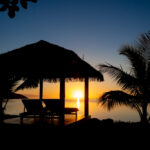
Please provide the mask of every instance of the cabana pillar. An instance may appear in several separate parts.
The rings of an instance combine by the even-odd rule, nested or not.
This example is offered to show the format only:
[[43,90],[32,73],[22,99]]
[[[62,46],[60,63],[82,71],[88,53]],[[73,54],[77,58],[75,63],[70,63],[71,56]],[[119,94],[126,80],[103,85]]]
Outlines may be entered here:
[[60,78],[60,99],[62,103],[63,109],[65,106],[65,78]]
[[85,77],[85,112],[84,110],[85,114],[86,119],[89,115],[89,78],[87,77]]
[[61,107],[62,111],[61,109],[62,112],[60,118],[61,116],[60,121],[61,126],[64,126],[64,115],[65,101],[65,78],[60,78],[60,97],[61,105],[62,109]]
[[43,98],[43,78],[40,78],[40,100],[44,99]]

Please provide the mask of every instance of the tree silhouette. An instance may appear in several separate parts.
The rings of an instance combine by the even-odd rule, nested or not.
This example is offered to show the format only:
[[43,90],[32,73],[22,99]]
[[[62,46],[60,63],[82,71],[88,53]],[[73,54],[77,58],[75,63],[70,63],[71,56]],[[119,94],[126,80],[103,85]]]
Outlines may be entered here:
[[23,8],[26,9],[28,8],[28,2],[32,2],[36,3],[38,1],[36,0],[0,0],[0,5],[2,5],[0,9],[0,11],[3,11],[1,12],[9,10],[8,11],[8,15],[10,18],[14,18],[15,16],[15,14],[18,10],[19,12],[19,5],[18,7],[19,3],[20,3]]
[[4,101],[5,99],[6,101],[6,105],[9,99],[15,99],[26,98],[26,97],[20,94],[15,93],[15,86],[18,85],[19,80],[20,82],[20,77],[16,76],[12,74],[4,73],[4,72],[0,74],[0,124],[3,119],[4,115],[4,111],[6,107],[6,106],[5,104],[4,107],[2,105]]
[[[122,55],[126,56],[129,62],[131,67],[129,71],[131,72],[129,73],[124,71],[122,67],[118,68],[109,64],[99,65],[100,69],[100,71],[105,72],[112,76],[122,88],[123,91],[110,91],[103,94],[99,100],[99,102],[106,106],[109,110],[113,108],[114,106],[119,105],[126,105],[137,110],[140,116],[141,120],[141,122],[145,123],[148,121],[147,118],[147,110],[148,104],[150,101],[150,57],[149,53],[150,47],[150,32],[147,33],[143,34],[142,34],[138,41],[134,46],[128,45],[121,48],[120,53]],[[128,93],[124,92],[124,90],[128,90]]]

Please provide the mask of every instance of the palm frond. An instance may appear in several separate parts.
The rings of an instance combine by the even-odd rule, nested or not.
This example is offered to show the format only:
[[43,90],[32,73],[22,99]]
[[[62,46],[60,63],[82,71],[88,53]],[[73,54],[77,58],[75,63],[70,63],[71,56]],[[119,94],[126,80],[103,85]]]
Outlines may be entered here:
[[26,79],[23,83],[16,88],[15,91],[22,90],[26,88],[34,88],[38,87],[39,80],[37,79]]
[[2,97],[2,98],[6,97],[12,93],[14,92],[14,87],[19,83],[17,82],[21,79],[19,77],[12,75],[14,74],[5,73],[1,73],[0,76],[0,97]]
[[148,62],[147,73],[147,77],[146,80],[147,78],[149,85],[150,83],[150,61]]
[[148,32],[140,35],[140,36],[138,40],[139,41],[138,46],[141,50],[146,51],[147,51],[148,46],[149,48],[150,42],[150,31]]
[[139,86],[136,78],[135,78],[131,75],[127,73],[121,68],[119,68],[109,64],[106,65],[104,64],[100,65],[99,66],[99,70],[105,73],[105,72],[112,76],[117,82],[117,84],[121,86],[123,90],[129,89],[130,91],[131,89],[131,93],[134,93],[137,87]]
[[143,80],[145,79],[145,75],[147,66],[146,64],[146,60],[143,55],[143,53],[136,48],[128,45],[123,47],[120,50],[120,54],[126,56],[128,59],[131,65],[131,70],[133,75],[138,79]]
[[21,94],[16,93],[12,92],[11,92],[5,97],[3,98],[8,99],[27,99],[27,97]]
[[118,91],[120,90],[116,91],[110,91],[103,94],[99,99],[99,103],[100,103],[104,106],[106,106],[108,110],[112,110],[110,109],[114,108],[114,106],[120,105],[124,105],[129,106],[133,108],[134,108],[135,97],[122,91]]

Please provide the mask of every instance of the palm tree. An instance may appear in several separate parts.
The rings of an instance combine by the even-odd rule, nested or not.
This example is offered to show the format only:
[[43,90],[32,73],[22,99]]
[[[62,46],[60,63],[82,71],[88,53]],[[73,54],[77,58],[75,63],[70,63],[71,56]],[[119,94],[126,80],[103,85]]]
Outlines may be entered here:
[[120,49],[120,54],[126,56],[130,63],[131,67],[129,71],[131,73],[124,71],[122,67],[119,67],[119,68],[109,64],[103,64],[99,65],[100,69],[100,71],[105,72],[112,76],[117,82],[117,84],[121,86],[122,90],[123,91],[110,91],[105,93],[100,97],[99,102],[106,106],[109,110],[113,108],[114,106],[119,105],[126,105],[131,107],[137,110],[141,119],[141,122],[145,123],[148,122],[147,115],[147,110],[148,104],[150,101],[150,57],[149,53],[150,47],[150,32],[147,33],[143,34],[142,34],[137,43],[133,46],[129,45],[125,46]]
[[8,100],[11,99],[26,98],[26,97],[20,94],[15,93],[15,88],[18,84],[18,83],[20,80],[20,78],[11,74],[12,75],[8,75],[8,73],[4,73],[4,72],[0,74],[0,118],[2,121],[4,114],[4,110],[6,107],[6,105],[3,107],[2,104],[4,100],[6,100],[6,104],[7,104]]

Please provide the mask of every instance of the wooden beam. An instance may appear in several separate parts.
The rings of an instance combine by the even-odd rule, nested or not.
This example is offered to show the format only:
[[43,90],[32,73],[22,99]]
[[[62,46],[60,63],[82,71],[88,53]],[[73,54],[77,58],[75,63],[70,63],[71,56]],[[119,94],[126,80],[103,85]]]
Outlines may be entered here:
[[89,115],[89,79],[87,76],[85,79],[85,117],[88,117]]
[[40,100],[44,99],[43,98],[43,79],[41,77],[40,82]]
[[61,110],[60,123],[61,126],[64,126],[64,122],[65,116],[64,117],[65,113],[64,115],[65,101],[65,78],[60,78],[60,96],[61,106]]
[[61,78],[60,81],[60,98],[63,108],[65,107],[65,78]]

